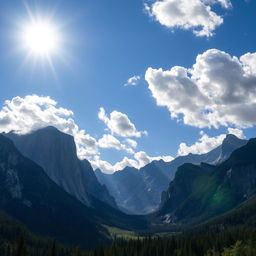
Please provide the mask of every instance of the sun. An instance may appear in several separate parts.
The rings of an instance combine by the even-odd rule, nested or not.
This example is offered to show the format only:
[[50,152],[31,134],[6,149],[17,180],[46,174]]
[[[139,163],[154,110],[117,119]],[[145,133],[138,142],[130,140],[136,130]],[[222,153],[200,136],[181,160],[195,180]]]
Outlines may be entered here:
[[36,21],[26,25],[24,28],[22,39],[23,41],[24,47],[34,55],[44,56],[48,56],[53,54],[58,50],[59,38],[58,32],[55,26],[52,24],[46,21]]
[[43,73],[50,77],[50,70],[57,82],[58,80],[58,69],[65,67],[71,68],[70,62],[73,60],[70,54],[70,47],[74,37],[68,31],[69,22],[67,20],[63,21],[57,12],[56,6],[53,8],[45,6],[38,6],[37,4],[33,5],[33,9],[26,1],[23,1],[25,13],[19,18],[14,21],[15,26],[13,29],[12,37],[14,40],[14,51],[19,55],[21,60],[20,69],[26,69],[33,73],[43,72]]
[[57,81],[58,80],[57,69],[57,65],[64,64],[69,64],[70,59],[65,48],[68,46],[67,41],[67,37],[65,33],[66,29],[66,24],[60,23],[60,19],[57,19],[55,11],[50,11],[46,12],[37,8],[32,10],[27,3],[24,4],[27,14],[26,16],[16,21],[16,31],[15,33],[16,49],[19,55],[23,56],[23,60],[21,64],[21,68],[28,67],[33,73],[41,70],[46,72],[51,71]]
[[32,21],[24,26],[22,30],[21,36],[23,47],[31,54],[35,56],[44,57],[48,57],[56,53],[58,50],[60,46],[60,36],[58,31],[57,26],[46,20],[35,20],[37,21]]

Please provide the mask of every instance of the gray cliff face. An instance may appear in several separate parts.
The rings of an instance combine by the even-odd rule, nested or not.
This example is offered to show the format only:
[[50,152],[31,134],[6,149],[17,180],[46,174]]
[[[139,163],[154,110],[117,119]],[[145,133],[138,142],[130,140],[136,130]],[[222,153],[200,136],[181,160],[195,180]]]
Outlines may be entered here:
[[[100,224],[98,218],[96,219],[97,210],[89,208],[72,196],[50,179],[43,169],[33,161],[22,155],[11,140],[0,134],[0,209],[26,226],[31,231],[37,234],[48,237],[54,237],[63,243],[69,244],[73,246],[78,244],[87,248],[92,248],[107,240],[107,234]],[[106,207],[113,209],[103,202],[102,204]]]
[[18,199],[22,198],[22,185],[15,169],[14,166],[18,164],[21,160],[21,158],[14,152],[10,152],[9,148],[13,147],[13,145],[8,141],[3,140],[5,142],[0,144],[0,150],[1,154],[0,159],[0,183],[1,193],[3,197],[2,198],[8,197],[14,199]]
[[89,162],[85,160],[81,161],[77,158],[75,142],[72,136],[63,133],[52,127],[47,127],[26,135],[6,134],[14,143],[19,150],[26,156],[34,161],[42,167],[50,178],[67,192],[74,196],[86,205],[90,206],[90,197],[93,196],[109,204],[114,207],[116,207],[115,201],[109,194],[106,188],[99,183]]
[[191,154],[184,156],[180,156],[170,162],[165,162],[162,160],[152,162],[139,170],[128,167],[113,174],[105,174],[98,170],[96,172],[96,176],[101,183],[106,185],[111,195],[115,198],[117,203],[120,208],[129,213],[140,214],[146,214],[155,211],[164,200],[166,196],[165,192],[168,188],[169,184],[174,178],[177,168],[186,163],[199,164],[203,162],[210,164],[219,164],[228,158],[234,150],[243,146],[248,142],[248,141],[240,139],[233,135],[228,134],[221,145],[208,153],[200,155],[196,154]]

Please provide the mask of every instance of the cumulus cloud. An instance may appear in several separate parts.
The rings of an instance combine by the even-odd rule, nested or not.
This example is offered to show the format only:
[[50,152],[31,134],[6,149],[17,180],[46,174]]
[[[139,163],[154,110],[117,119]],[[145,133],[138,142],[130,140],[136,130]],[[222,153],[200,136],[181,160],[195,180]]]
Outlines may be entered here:
[[[221,134],[217,136],[211,137],[210,137],[202,131],[200,133],[201,137],[199,138],[197,142],[190,146],[185,143],[180,143],[178,151],[178,155],[188,155],[189,153],[196,154],[202,154],[207,153],[222,144],[222,143],[226,136],[226,134]],[[245,136],[242,130],[234,128],[228,128],[228,133],[231,134],[236,135],[238,138],[245,139]]]
[[5,101],[4,107],[0,111],[0,132],[10,132],[12,131],[19,134],[25,134],[30,132],[47,126],[52,125],[59,129],[59,130],[74,136],[77,147],[77,151],[80,158],[87,158],[98,153],[97,146],[97,141],[83,130],[80,129],[72,118],[73,112],[65,108],[57,107],[57,102],[49,97],[41,97],[37,95],[29,95],[23,98],[21,97],[14,97],[13,99]]
[[123,170],[126,167],[133,167],[138,169],[143,167],[151,162],[155,160],[159,160],[161,159],[167,162],[173,161],[173,157],[169,156],[162,156],[152,157],[148,156],[145,152],[141,151],[134,154],[134,159],[126,157],[124,157],[121,161],[114,164],[110,164],[109,162],[102,160],[98,156],[92,161],[91,162],[94,169],[100,168],[104,173],[113,173],[117,171]]
[[137,148],[137,142],[135,140],[131,139],[127,139],[125,140],[127,144],[131,146],[133,148]]
[[240,58],[242,63],[244,64],[244,69],[245,69],[247,74],[254,75],[256,76],[256,53],[248,53],[244,55]]
[[112,164],[107,161],[102,160],[99,156],[96,156],[94,160],[91,161],[92,167],[95,169],[99,168],[99,169],[105,173],[109,173],[109,174],[122,170],[126,167],[132,167],[137,168],[138,166],[138,164],[136,160],[128,158],[129,157],[124,157],[121,161],[114,164]]
[[98,118],[104,122],[112,133],[122,137],[141,137],[144,133],[146,136],[147,132],[145,131],[137,131],[137,130],[135,126],[130,120],[126,114],[116,111],[111,112],[109,118],[107,115],[104,108],[100,108],[98,115]]
[[205,127],[234,126],[241,128],[251,127],[256,124],[256,117],[255,113],[256,105],[256,75],[255,71],[256,53],[248,53],[240,57],[233,57],[227,53],[216,49],[210,49],[202,54],[198,55],[195,63],[191,69],[185,67],[175,66],[168,70],[148,68],[144,77],[148,83],[150,90],[158,105],[167,107],[172,117],[178,120],[182,120],[185,124],[201,128]]
[[162,25],[172,29],[176,28],[180,28],[186,30],[192,30],[196,36],[204,36],[209,37],[213,35],[215,29],[223,23],[223,18],[212,10],[212,4],[219,4],[226,9],[232,6],[230,0],[159,0],[150,5],[146,3],[145,8],[149,15],[153,17]]
[[98,140],[98,143],[99,147],[104,148],[113,148],[117,150],[125,150],[127,153],[132,154],[134,153],[133,149],[130,147],[128,147],[124,144],[123,144],[116,138],[112,135],[110,134],[104,134],[102,138]]
[[147,153],[143,151],[139,151],[141,152],[138,152],[134,154],[134,158],[138,161],[138,165],[140,168],[146,165],[155,160],[164,160],[165,162],[169,162],[173,160],[174,158],[170,156],[163,156],[151,157],[146,154]]
[[54,126],[61,131],[74,136],[77,148],[78,158],[92,160],[96,155],[100,155],[98,148],[113,148],[117,150],[123,150],[130,154],[134,153],[132,146],[137,142],[130,140],[130,146],[123,144],[116,138],[112,135],[108,134],[103,135],[103,137],[97,141],[95,138],[85,132],[85,130],[79,128],[72,117],[74,113],[70,110],[63,108],[57,106],[57,102],[49,97],[41,97],[37,95],[29,95],[23,98],[21,97],[14,97],[13,99],[5,101],[5,105],[0,112],[0,132],[10,132],[12,131],[18,134],[26,134],[49,125]]
[[246,139],[246,135],[245,137],[243,130],[235,128],[228,128],[227,131],[228,129],[228,134],[232,134],[241,139]]
[[203,0],[203,3],[208,4],[218,4],[218,3],[224,8],[231,8],[232,6],[231,1],[229,0]]
[[129,78],[125,84],[124,86],[130,86],[128,85],[134,86],[138,85],[139,82],[141,78],[141,76],[134,76],[130,78]]
[[[137,146],[137,141],[127,138],[122,142],[121,142],[111,134],[105,134],[98,141],[93,137],[85,132],[85,130],[79,128],[72,117],[73,117],[73,111],[58,106],[57,102],[50,98],[36,95],[29,95],[23,98],[21,97],[14,97],[13,99],[5,101],[3,108],[0,111],[0,132],[14,132],[18,134],[26,134],[44,127],[50,126],[54,126],[61,131],[74,136],[75,141],[79,158],[84,159],[88,159],[92,164],[95,169],[100,168],[105,172],[113,173],[115,171],[121,170],[127,166],[139,168],[143,165],[157,158],[148,157],[149,160],[145,160],[147,156],[142,160],[138,153],[135,158],[124,157],[123,160],[112,165],[108,161],[101,160],[100,155],[99,148],[113,148],[117,150],[123,150],[130,154],[135,154],[134,150]],[[127,116],[119,112],[116,113],[119,114],[123,115],[129,129],[125,131],[126,136],[128,133],[138,137],[142,133],[137,131],[134,125],[130,121]],[[114,113],[112,120],[110,117],[110,122],[116,119]],[[123,125],[117,126],[121,129]],[[156,157],[160,159],[162,157]]]

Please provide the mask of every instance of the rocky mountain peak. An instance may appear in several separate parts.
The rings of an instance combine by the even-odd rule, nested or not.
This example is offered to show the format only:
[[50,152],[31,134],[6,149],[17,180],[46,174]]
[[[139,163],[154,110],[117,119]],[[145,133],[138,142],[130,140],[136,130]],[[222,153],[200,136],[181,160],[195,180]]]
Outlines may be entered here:
[[21,152],[41,166],[50,178],[67,192],[74,196],[87,205],[91,205],[91,196],[95,197],[110,204],[114,207],[116,207],[114,199],[109,194],[105,187],[100,184],[97,179],[90,164],[87,160],[81,161],[77,158],[76,146],[73,137],[60,131],[56,127],[50,126],[25,135],[17,135],[12,133],[4,135],[10,138]]

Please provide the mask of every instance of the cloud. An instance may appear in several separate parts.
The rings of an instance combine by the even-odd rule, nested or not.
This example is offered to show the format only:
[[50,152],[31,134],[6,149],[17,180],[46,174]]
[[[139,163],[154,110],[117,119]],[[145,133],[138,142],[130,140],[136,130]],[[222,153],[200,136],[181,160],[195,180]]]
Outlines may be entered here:
[[77,151],[80,158],[89,158],[98,153],[96,140],[83,130],[81,130],[72,118],[73,112],[65,108],[57,107],[57,102],[49,97],[41,97],[37,95],[29,95],[23,98],[21,97],[15,97],[11,100],[5,101],[5,105],[0,112],[0,132],[9,132],[13,131],[19,134],[25,134],[30,132],[47,126],[52,125],[59,129],[59,130],[74,136],[77,147]]
[[134,76],[130,78],[129,78],[125,84],[124,86],[130,86],[128,85],[134,86],[138,85],[139,82],[141,78],[141,76]]
[[127,115],[117,111],[114,111],[110,113],[110,117],[107,116],[104,108],[100,108],[98,115],[98,118],[104,122],[112,133],[122,137],[140,137],[144,134],[147,135],[147,131],[137,131],[136,127],[135,126],[130,120]]
[[219,4],[224,8],[231,8],[232,6],[232,4],[230,0],[203,0],[201,1],[205,4]]
[[106,161],[102,160],[97,156],[93,161],[91,161],[93,168],[96,169],[98,168],[105,173],[113,173],[117,171],[123,170],[126,167],[133,167],[138,169],[143,167],[151,162],[155,160],[159,160],[161,159],[167,162],[172,161],[174,157],[168,156],[162,156],[152,157],[148,156],[145,152],[141,151],[134,154],[134,159],[128,158],[129,157],[124,157],[121,161],[114,164],[113,165]]
[[134,158],[138,161],[138,165],[140,168],[146,165],[155,160],[164,160],[165,162],[169,162],[173,160],[174,158],[170,156],[163,156],[151,157],[147,155],[144,151],[140,151],[140,152],[135,153]]
[[196,57],[196,62],[191,69],[183,67],[175,66],[168,70],[148,68],[145,75],[145,79],[148,83],[149,88],[158,105],[167,107],[171,115],[171,117],[180,121],[182,120],[185,124],[201,128],[205,127],[234,126],[241,128],[251,127],[256,124],[256,117],[255,113],[256,105],[256,75],[255,71],[256,59],[256,53],[247,53],[239,58],[230,56],[228,53],[215,49],[211,49]]
[[[221,134],[217,136],[213,137],[210,137],[202,131],[200,133],[201,137],[193,145],[189,146],[185,143],[180,143],[178,151],[178,155],[188,155],[189,153],[196,154],[202,154],[207,153],[212,150],[221,145],[226,136],[226,134]],[[231,134],[236,135],[238,138],[245,139],[245,135],[244,135],[242,130],[238,129],[230,128],[228,128],[228,133]]]
[[128,147],[124,144],[123,144],[116,138],[113,135],[109,134],[104,134],[102,138],[98,140],[98,143],[99,147],[104,148],[113,148],[117,150],[125,150],[127,153],[132,154],[134,153],[133,149],[129,147]]
[[243,130],[235,128],[228,128],[228,134],[232,134],[241,139],[246,139],[246,137],[243,132]]
[[213,35],[215,29],[223,23],[223,18],[211,9],[212,4],[219,4],[226,9],[232,6],[230,0],[160,0],[155,2],[151,5],[146,4],[145,9],[149,14],[151,16],[162,25],[172,29],[176,28],[180,28],[186,30],[192,30],[196,36],[204,36],[209,37]]
[[137,148],[137,142],[135,140],[129,139],[127,139],[125,140],[127,144],[128,144],[133,148]]
[[[148,163],[148,161],[142,160],[137,153],[135,159],[124,157],[123,160],[112,165],[108,161],[101,160],[100,155],[99,148],[113,148],[117,150],[123,150],[130,154],[134,154],[134,150],[137,146],[137,141],[127,138],[126,138],[124,142],[121,142],[111,134],[105,134],[97,141],[95,138],[88,134],[75,123],[72,111],[58,106],[57,102],[49,97],[45,97],[36,95],[28,95],[23,98],[21,97],[14,97],[13,99],[5,101],[3,108],[0,111],[0,132],[5,132],[7,133],[12,131],[18,134],[26,134],[44,127],[50,126],[54,126],[61,131],[74,136],[77,149],[77,153],[80,159],[88,159],[93,165],[94,169],[99,168],[106,172],[113,173],[114,171],[121,170],[127,166],[141,168],[143,163]],[[121,115],[121,122],[124,115],[124,119],[130,129],[125,130],[126,134],[141,135],[142,133],[137,131],[134,125],[129,120],[127,116],[117,111],[117,116]],[[110,118],[109,122],[113,121],[115,125],[115,113]],[[150,161],[156,159],[152,157],[147,157]],[[123,127],[117,125],[118,128]],[[116,119],[120,121],[119,118]]]
[[99,169],[105,173],[109,173],[109,174],[122,170],[126,167],[133,167],[137,168],[138,166],[138,164],[136,160],[128,158],[129,157],[124,157],[121,161],[114,164],[112,164],[108,162],[101,159],[100,158],[99,156],[96,156],[94,160],[91,161],[92,167],[95,169],[99,168]]
[[252,75],[256,76],[256,53],[248,53],[244,55],[240,58],[242,63],[244,64],[244,69],[246,69],[246,73]]

